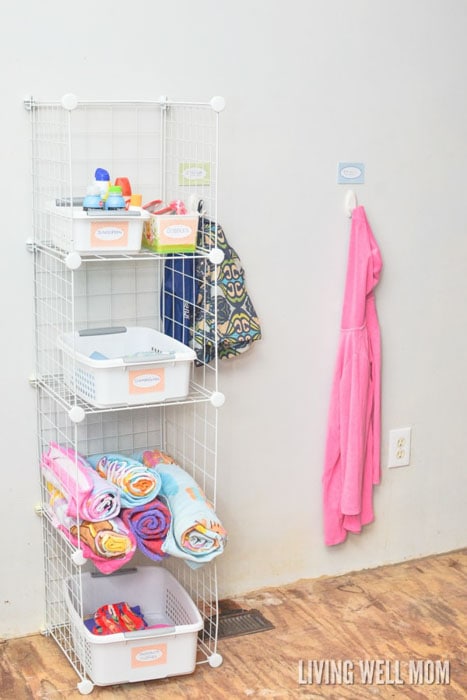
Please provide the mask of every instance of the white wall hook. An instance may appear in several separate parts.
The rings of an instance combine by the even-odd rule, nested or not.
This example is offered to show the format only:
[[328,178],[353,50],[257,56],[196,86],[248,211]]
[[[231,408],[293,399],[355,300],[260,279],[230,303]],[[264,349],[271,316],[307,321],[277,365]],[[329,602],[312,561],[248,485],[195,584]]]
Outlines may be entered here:
[[356,194],[353,190],[349,190],[346,194],[345,201],[345,210],[348,217],[351,218],[353,210],[357,207],[357,198]]

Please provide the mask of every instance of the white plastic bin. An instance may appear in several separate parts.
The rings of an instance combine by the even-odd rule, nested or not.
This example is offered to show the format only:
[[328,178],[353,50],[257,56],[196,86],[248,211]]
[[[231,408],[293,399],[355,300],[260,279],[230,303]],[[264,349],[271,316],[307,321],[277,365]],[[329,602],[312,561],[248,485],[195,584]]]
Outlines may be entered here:
[[80,207],[49,205],[50,219],[50,227],[52,243],[63,250],[84,253],[104,253],[111,254],[140,252],[144,222],[149,219],[149,214],[143,210],[138,216],[125,212],[112,213],[103,211],[101,214],[89,213]]
[[159,566],[144,566],[120,571],[110,575],[81,573],[81,585],[83,605],[83,618],[92,617],[99,606],[125,601],[131,607],[138,605],[148,625],[167,624],[171,626],[159,628],[100,636],[92,633],[85,625],[73,603],[80,598],[80,577],[72,577],[65,582],[65,597],[71,623],[71,631],[75,649],[87,675],[96,685],[107,685],[148,680],[192,673],[196,664],[197,635],[203,626],[201,615],[191,598],[170,572]]
[[194,350],[174,339],[153,329],[142,327],[110,327],[84,330],[60,335],[57,342],[64,355],[64,380],[68,387],[83,399],[95,406],[103,408],[115,406],[160,402],[176,398],[183,398],[188,394],[191,368],[196,355]]

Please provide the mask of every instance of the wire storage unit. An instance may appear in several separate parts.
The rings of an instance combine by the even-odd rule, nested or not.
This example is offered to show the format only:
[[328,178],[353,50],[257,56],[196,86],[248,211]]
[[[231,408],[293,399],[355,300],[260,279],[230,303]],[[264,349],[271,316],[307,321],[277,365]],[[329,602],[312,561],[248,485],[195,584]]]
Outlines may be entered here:
[[[33,213],[34,236],[27,243],[34,257],[36,369],[32,380],[37,389],[39,460],[51,443],[72,449],[75,455],[116,453],[130,457],[145,449],[162,449],[195,480],[215,509],[216,499],[217,439],[218,410],[225,400],[218,387],[216,342],[217,316],[214,272],[222,259],[215,235],[207,241],[199,235],[195,251],[187,253],[162,253],[129,245],[129,223],[122,224],[118,233],[124,243],[78,246],[76,232],[79,226],[91,227],[91,237],[100,226],[83,220],[82,207],[74,206],[93,178],[96,167],[106,167],[113,178],[125,176],[145,203],[158,198],[181,200],[200,211],[204,222],[217,222],[218,144],[219,115],[225,104],[220,96],[205,102],[172,101],[164,97],[150,101],[81,101],[67,94],[60,100],[25,100],[31,121]],[[76,620],[85,618],[83,580],[96,572],[91,561],[82,556],[79,522],[76,515],[76,542],[64,536],[50,507],[50,487],[41,470],[41,513],[43,524],[45,581],[45,629],[56,641],[79,675],[78,689],[85,695],[96,685],[161,677],[165,672],[145,661],[150,670],[126,679],[95,679],[90,644],[76,632]],[[86,337],[122,340],[130,329],[143,329],[180,339],[189,354],[187,390],[164,394],[162,401],[142,384],[134,396],[113,396],[107,404],[94,400],[89,385],[99,380],[80,363],[80,342]],[[196,634],[196,662],[217,666],[223,661],[217,650],[217,577],[215,560],[194,568],[181,558],[169,556],[152,563],[137,552],[124,570],[132,571],[135,565],[163,567],[188,594],[201,614],[203,624]],[[166,352],[166,372],[178,370],[178,351]],[[196,286],[197,276],[205,269],[215,269],[201,293]],[[139,359],[114,371],[139,374],[143,365]],[[159,381],[162,373],[159,358],[149,373]],[[113,237],[111,223],[104,235]],[[208,293],[213,303],[205,304]]]

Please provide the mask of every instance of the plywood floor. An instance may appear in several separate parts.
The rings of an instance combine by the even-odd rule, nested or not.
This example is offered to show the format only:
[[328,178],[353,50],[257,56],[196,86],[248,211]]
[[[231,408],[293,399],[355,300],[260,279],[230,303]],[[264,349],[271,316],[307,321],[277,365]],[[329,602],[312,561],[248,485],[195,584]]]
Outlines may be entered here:
[[[342,576],[300,581],[291,585],[256,591],[234,602],[244,608],[257,608],[275,625],[275,629],[250,635],[221,640],[218,648],[224,659],[222,666],[214,670],[206,664],[198,665],[193,675],[142,683],[95,688],[90,696],[96,700],[196,699],[215,700],[246,698],[332,698],[338,700],[368,698],[444,698],[454,700],[467,699],[467,554],[466,550]],[[84,697],[76,690],[77,676],[52,639],[37,635],[0,643],[0,700],[74,700]],[[373,665],[374,676],[363,677],[365,659],[369,674]]]

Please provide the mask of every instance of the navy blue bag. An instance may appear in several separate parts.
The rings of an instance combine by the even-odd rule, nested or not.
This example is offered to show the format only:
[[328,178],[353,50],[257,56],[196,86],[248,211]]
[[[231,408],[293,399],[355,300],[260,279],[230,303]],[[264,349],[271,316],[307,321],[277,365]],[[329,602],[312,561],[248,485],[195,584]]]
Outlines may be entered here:
[[161,311],[164,322],[164,333],[195,349],[197,357],[196,364],[207,364],[215,358],[216,352],[219,359],[234,357],[248,350],[255,341],[261,339],[261,329],[259,320],[246,287],[244,270],[236,252],[227,242],[223,228],[205,217],[200,217],[198,232],[198,246],[206,251],[216,247],[223,251],[224,259],[218,266],[205,257],[193,258],[181,256],[168,259],[165,264],[164,275],[164,288],[161,301]]

